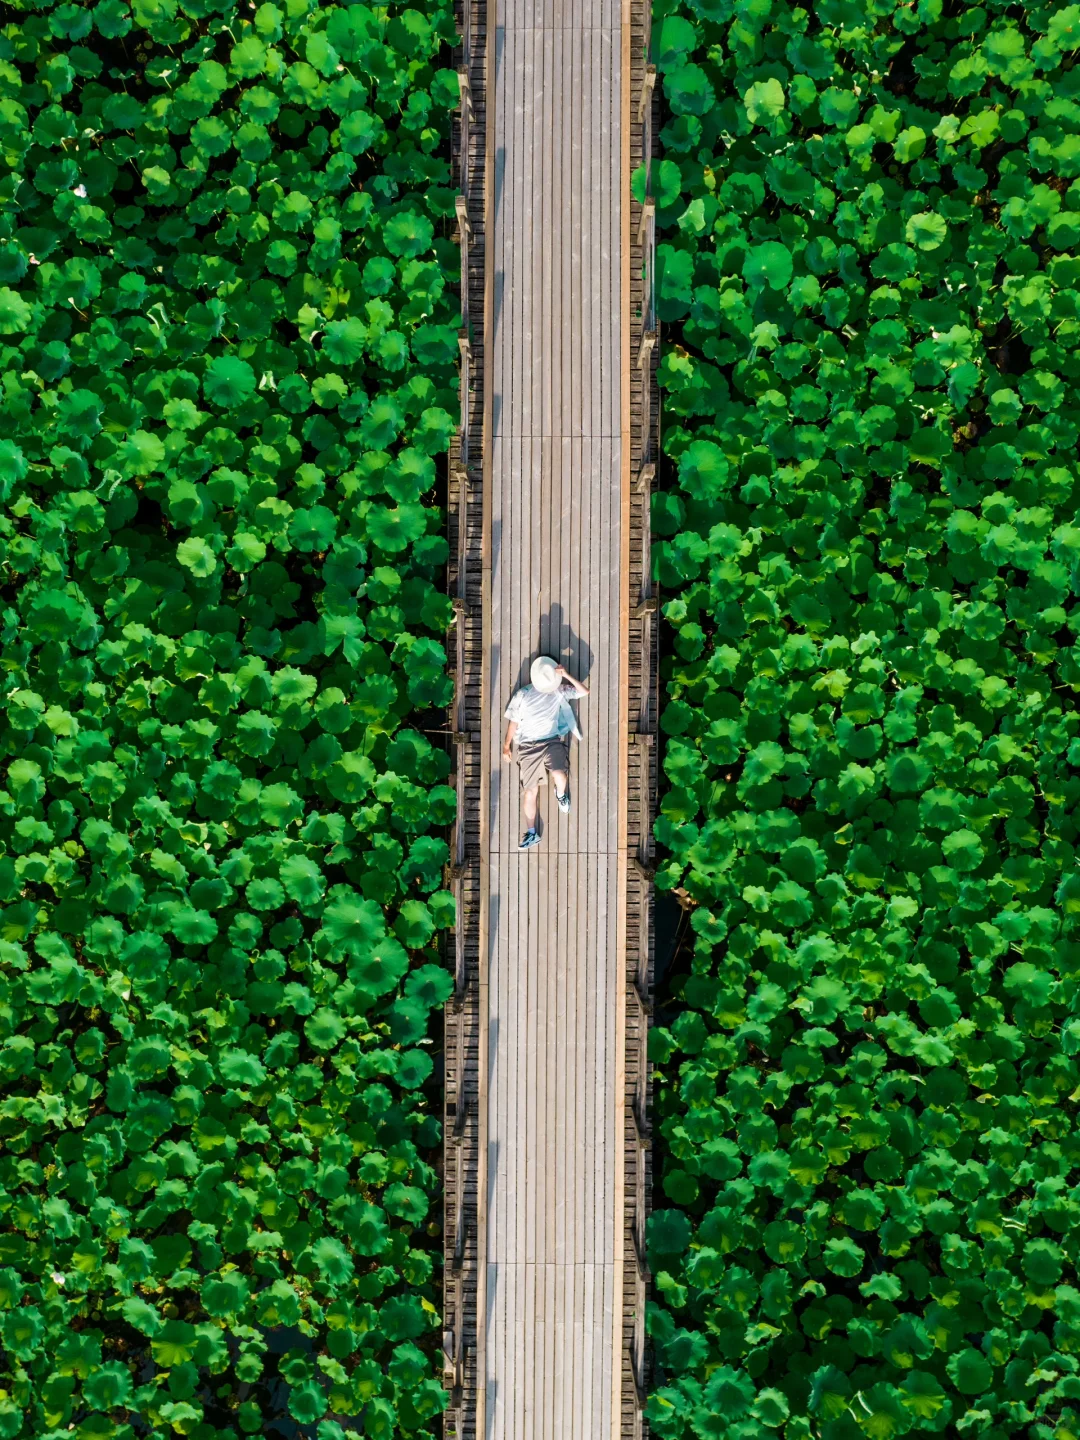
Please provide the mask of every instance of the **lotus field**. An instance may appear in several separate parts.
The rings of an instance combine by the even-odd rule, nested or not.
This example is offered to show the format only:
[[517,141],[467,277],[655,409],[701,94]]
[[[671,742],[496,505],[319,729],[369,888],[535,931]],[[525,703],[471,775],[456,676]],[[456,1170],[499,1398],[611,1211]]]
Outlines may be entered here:
[[[21,1],[0,16],[0,468],[4,711],[0,799],[0,1440],[237,1440],[246,1435],[432,1439],[439,1430],[439,1010],[452,987],[440,946],[456,915],[442,880],[455,801],[444,743],[450,603],[438,472],[457,420],[457,301],[449,117],[458,97],[450,0],[378,7],[212,0]],[[984,1440],[1080,1437],[1080,712],[1080,6],[907,0],[658,0],[652,31],[664,116],[655,165],[666,465],[652,520],[665,623],[658,887],[681,901],[682,929],[650,1041],[656,1072],[649,1428],[666,1440],[885,1440],[920,1431]]]
[[1080,543],[1077,447],[1080,411],[1080,6],[829,0],[802,9],[782,0],[661,0],[653,33],[666,110],[657,191],[666,447],[671,477],[653,510],[668,631],[660,884],[693,908],[653,1041],[663,1155],[648,1238],[656,1302],[649,1321],[659,1367],[648,1410],[653,1435],[708,1440],[881,1440],[921,1431],[989,1440],[1069,1440],[1080,1432],[1080,962],[1077,804],[1080,800]]
[[437,944],[455,914],[440,881],[454,799],[445,752],[422,732],[444,725],[447,543],[432,486],[456,419],[457,313],[448,138],[458,82],[443,60],[454,34],[451,9],[182,0],[47,4],[8,5],[0,39],[3,642],[4,690],[0,976],[0,1436],[119,1440],[301,1433],[330,1440],[359,1425],[368,1437],[432,1436],[446,1398],[435,1377],[438,1095],[430,1020],[451,987]]

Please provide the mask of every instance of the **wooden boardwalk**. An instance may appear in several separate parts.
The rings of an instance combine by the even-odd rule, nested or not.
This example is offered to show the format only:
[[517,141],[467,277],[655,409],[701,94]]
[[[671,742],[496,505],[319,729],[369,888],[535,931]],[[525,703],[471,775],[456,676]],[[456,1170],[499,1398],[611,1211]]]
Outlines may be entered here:
[[[445,1432],[462,1440],[594,1440],[641,1435],[644,1266],[640,1244],[648,1188],[646,1014],[650,974],[648,836],[655,719],[647,546],[652,374],[642,259],[652,240],[629,190],[630,171],[649,139],[642,127],[645,26],[628,0],[491,0],[468,7],[459,151],[467,200],[459,216],[465,248],[464,437],[452,460],[451,514],[458,606],[455,725],[460,817],[453,874],[459,899],[458,994],[447,1024],[447,1377],[454,1397]],[[577,709],[584,740],[572,750],[572,815],[560,816],[551,791],[541,791],[541,846],[521,855],[517,769],[502,761],[503,710],[538,652],[554,655],[590,687]]]

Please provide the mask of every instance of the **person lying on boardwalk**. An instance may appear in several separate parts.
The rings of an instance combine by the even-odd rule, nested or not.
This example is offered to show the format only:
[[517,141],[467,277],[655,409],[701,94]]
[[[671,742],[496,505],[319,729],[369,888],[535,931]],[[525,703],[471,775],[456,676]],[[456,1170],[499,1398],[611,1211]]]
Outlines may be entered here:
[[553,779],[559,811],[568,814],[571,807],[569,787],[569,735],[582,739],[569,701],[588,695],[587,687],[569,675],[563,666],[544,655],[532,661],[529,684],[515,692],[505,712],[508,723],[503,748],[503,758],[509,761],[512,757],[512,744],[517,738],[517,754],[522,794],[522,815],[525,828],[518,849],[528,850],[540,842],[536,827],[538,791],[549,771]]

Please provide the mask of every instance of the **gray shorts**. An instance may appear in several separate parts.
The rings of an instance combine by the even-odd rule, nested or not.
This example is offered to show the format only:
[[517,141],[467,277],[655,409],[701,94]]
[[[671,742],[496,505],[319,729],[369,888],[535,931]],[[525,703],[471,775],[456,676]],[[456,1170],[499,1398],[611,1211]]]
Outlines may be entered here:
[[569,773],[569,741],[564,738],[552,738],[544,740],[519,744],[517,750],[521,787],[527,791],[546,783],[547,772],[552,770]]

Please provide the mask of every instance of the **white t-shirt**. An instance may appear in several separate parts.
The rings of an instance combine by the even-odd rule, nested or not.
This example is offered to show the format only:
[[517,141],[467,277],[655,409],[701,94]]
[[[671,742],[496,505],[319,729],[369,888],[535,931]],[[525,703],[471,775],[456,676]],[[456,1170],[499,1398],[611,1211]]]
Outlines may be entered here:
[[516,737],[519,743],[531,743],[554,738],[561,738],[568,734],[579,734],[568,700],[571,696],[579,698],[573,686],[564,681],[556,691],[547,693],[536,690],[532,685],[525,685],[514,694],[505,712],[505,718],[516,723],[518,728]]

